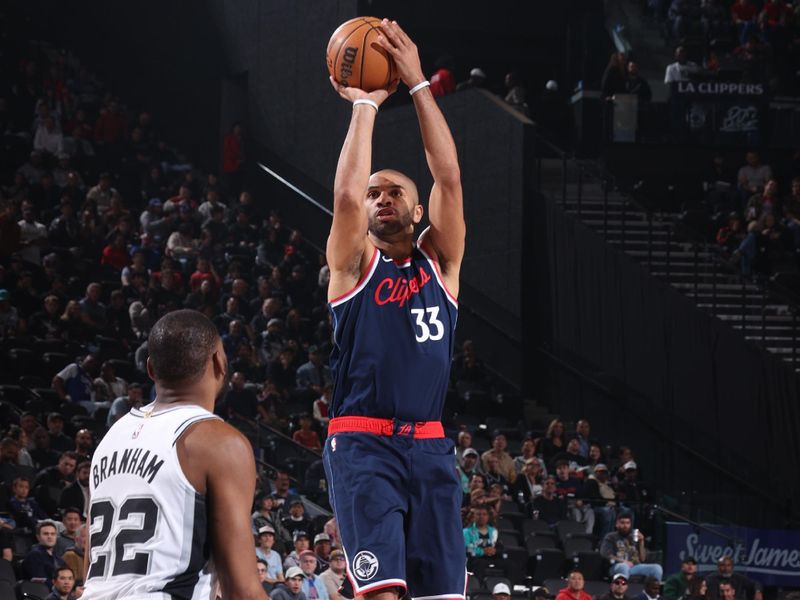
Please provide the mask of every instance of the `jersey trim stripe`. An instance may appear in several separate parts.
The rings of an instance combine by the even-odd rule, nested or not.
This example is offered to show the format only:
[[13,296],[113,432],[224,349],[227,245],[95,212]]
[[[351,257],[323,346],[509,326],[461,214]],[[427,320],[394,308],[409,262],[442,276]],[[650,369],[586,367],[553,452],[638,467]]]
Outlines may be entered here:
[[379,250],[375,248],[367,270],[360,280],[352,290],[328,302],[331,307],[337,306],[349,300],[358,294],[367,284],[376,270],[378,263]]
[[458,309],[458,301],[452,293],[448,289],[444,283],[438,265],[423,248],[424,241],[423,237],[428,230],[427,228],[419,237],[417,247],[433,268],[436,279],[438,283],[445,293],[446,296],[456,309]]
[[185,431],[191,426],[196,423],[207,420],[221,420],[219,416],[211,414],[206,415],[199,415],[191,417],[183,422],[175,431],[174,437],[172,445],[174,446]]

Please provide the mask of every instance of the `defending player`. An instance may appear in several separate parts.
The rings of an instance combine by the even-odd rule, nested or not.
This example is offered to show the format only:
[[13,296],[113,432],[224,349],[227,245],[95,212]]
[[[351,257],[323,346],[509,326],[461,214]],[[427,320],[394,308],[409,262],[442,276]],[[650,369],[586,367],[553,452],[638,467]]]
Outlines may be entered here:
[[331,359],[336,384],[324,457],[331,502],[337,517],[347,561],[348,577],[356,594],[389,600],[408,592],[415,598],[464,598],[465,564],[460,517],[461,492],[455,470],[453,444],[444,434],[440,421],[447,386],[456,320],[459,271],[464,251],[465,228],[459,167],[453,138],[423,75],[416,46],[395,22],[382,21],[380,44],[393,56],[401,79],[411,90],[434,183],[429,200],[429,227],[414,241],[414,228],[424,214],[413,181],[394,170],[382,170],[370,176],[373,129],[379,106],[392,91],[380,90],[370,93],[332,83],[339,94],[353,104],[350,127],[342,149],[335,178],[333,222],[326,250],[331,272],[328,296],[334,323],[335,344]]
[[213,573],[218,578],[225,600],[267,599],[257,577],[249,515],[255,486],[255,467],[251,445],[243,435],[211,413],[217,396],[226,387],[228,368],[222,343],[213,324],[200,312],[181,310],[167,314],[155,324],[148,338],[148,372],[156,387],[156,401],[140,409],[135,408],[115,423],[100,443],[93,458],[91,477],[90,539],[86,554],[89,570],[83,598],[87,600],[140,599],[212,599]]

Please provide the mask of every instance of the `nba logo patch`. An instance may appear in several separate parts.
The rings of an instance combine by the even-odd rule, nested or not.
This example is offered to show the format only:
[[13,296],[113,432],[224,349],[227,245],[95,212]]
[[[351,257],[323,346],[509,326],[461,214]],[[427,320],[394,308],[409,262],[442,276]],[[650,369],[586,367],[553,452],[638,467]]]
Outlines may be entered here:
[[376,574],[379,567],[379,563],[377,557],[372,553],[368,551],[361,551],[354,557],[352,570],[356,578],[362,581],[367,581],[373,578]]
[[331,440],[331,449],[334,453],[336,450],[336,439],[334,436]]

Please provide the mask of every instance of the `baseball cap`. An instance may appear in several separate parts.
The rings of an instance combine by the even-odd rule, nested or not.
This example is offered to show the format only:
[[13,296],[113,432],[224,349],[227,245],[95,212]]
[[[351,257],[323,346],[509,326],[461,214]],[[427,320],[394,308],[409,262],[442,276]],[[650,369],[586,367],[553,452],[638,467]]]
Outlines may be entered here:
[[285,575],[285,579],[291,579],[297,577],[305,578],[305,575],[301,569],[297,566],[293,566],[286,570]]
[[270,327],[274,325],[282,325],[282,321],[277,318],[273,318],[268,321],[267,327]]
[[310,550],[304,550],[298,555],[300,558],[310,556],[316,558],[316,555],[314,551]]
[[314,544],[316,544],[322,542],[330,542],[330,538],[328,534],[324,533],[320,533],[315,536],[314,540]]
[[485,73],[482,69],[478,68],[472,68],[470,71],[470,77],[486,78],[486,74]]
[[619,580],[622,580],[626,582],[628,581],[627,577],[623,574],[622,573],[618,573],[613,576],[612,581],[613,582],[615,582]]
[[603,463],[599,463],[595,465],[594,470],[595,472],[599,470],[608,471],[608,467],[604,464]]
[[623,470],[637,470],[637,463],[631,460],[631,461],[626,462],[623,466]]
[[259,534],[270,533],[274,535],[275,531],[273,527],[269,525],[266,525],[259,528],[258,532]]
[[479,454],[475,449],[471,448],[467,448],[463,453],[462,456],[465,457],[471,455],[477,457],[479,456]]
[[149,203],[148,201],[149,206],[162,206],[162,201],[158,198],[154,197],[149,200]]
[[696,559],[692,556],[688,556],[682,560],[682,563],[692,563],[696,565],[697,563]]
[[296,505],[303,505],[303,500],[298,496],[293,496],[288,499],[287,503],[289,507]]
[[296,530],[293,534],[293,541],[296,541],[295,542],[302,537],[304,537],[308,539],[308,533],[302,530]]
[[7,289],[0,289],[0,301],[8,300],[10,295]]
[[510,596],[511,592],[507,584],[503,583],[499,583],[494,586],[492,593],[494,595],[504,594]]

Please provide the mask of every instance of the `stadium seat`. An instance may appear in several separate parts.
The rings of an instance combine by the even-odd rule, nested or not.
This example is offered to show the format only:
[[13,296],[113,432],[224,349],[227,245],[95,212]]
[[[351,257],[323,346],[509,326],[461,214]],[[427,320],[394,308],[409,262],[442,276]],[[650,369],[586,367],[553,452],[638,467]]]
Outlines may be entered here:
[[595,598],[608,592],[610,587],[609,583],[604,581],[591,579],[584,573],[585,582],[584,585],[584,591]]
[[26,402],[30,399],[31,395],[29,390],[19,385],[0,385],[0,400],[11,403],[19,408],[23,408]]
[[627,595],[632,598],[636,596],[641,593],[644,589],[643,583],[636,583],[629,581]]
[[556,549],[557,545],[555,539],[550,536],[544,536],[532,535],[525,539],[525,546],[530,555],[541,549]]
[[475,594],[479,593],[483,589],[481,580],[476,576],[472,575],[468,575],[467,580],[466,592],[468,597],[473,598]]
[[559,538],[563,544],[565,540],[575,537],[591,537],[586,532],[585,524],[570,520],[561,520],[556,525],[556,529]]
[[506,556],[505,561],[505,569],[507,577],[515,584],[523,584],[527,576],[527,565],[528,553],[524,548],[511,548],[503,549],[503,554]]
[[36,542],[35,536],[31,533],[27,533],[23,530],[18,529],[13,532],[12,536],[14,545],[13,550],[14,556],[24,557]]
[[[10,562],[4,559],[0,559],[0,582],[10,583],[12,587],[16,582],[16,577],[12,566]],[[5,597],[0,593],[0,599]]]
[[502,545],[504,549],[511,548],[520,548],[520,535],[517,531],[513,530],[500,530],[498,534],[498,541]]
[[9,598],[7,599],[12,600],[16,597],[15,595],[14,584],[4,580],[0,580],[0,598]]
[[581,552],[593,552],[593,546],[591,540],[584,537],[570,537],[572,538],[562,539],[562,545],[565,554],[569,559]]
[[19,424],[20,411],[19,407],[11,403],[0,400],[0,422],[8,424]]
[[73,356],[59,352],[47,352],[42,355],[43,367],[46,376],[53,377],[65,367],[75,361]]
[[35,376],[28,375],[19,377],[18,384],[23,387],[31,389],[34,388],[43,388],[49,386],[51,382],[40,376]]
[[555,578],[560,576],[562,572],[564,563],[564,555],[560,550],[554,549],[541,549],[529,555],[528,562],[528,574],[533,577],[534,582],[540,583],[547,579]]
[[534,535],[554,536],[555,534],[545,521],[534,519],[524,519],[522,522],[522,531],[524,538]]
[[17,598],[20,600],[28,598],[32,600],[44,600],[49,595],[50,591],[49,586],[43,583],[40,583],[27,580],[17,582],[16,587]]
[[137,381],[141,378],[141,374],[136,369],[134,364],[130,361],[118,359],[111,359],[107,362],[113,366],[116,376],[120,377],[129,382],[133,381]]
[[571,555],[567,555],[568,560],[572,561],[570,567],[581,571],[586,579],[602,579],[608,571],[606,567],[607,563],[603,556],[599,552],[589,551],[580,551]]
[[6,366],[9,372],[15,374],[17,377],[21,375],[36,375],[37,371],[40,367],[33,351],[25,348],[13,347],[8,352],[8,362]]

